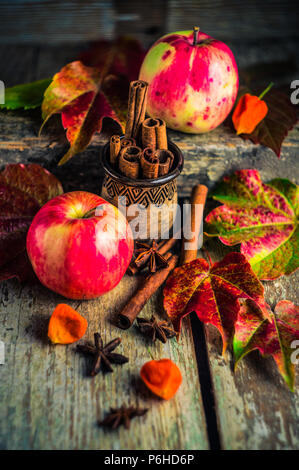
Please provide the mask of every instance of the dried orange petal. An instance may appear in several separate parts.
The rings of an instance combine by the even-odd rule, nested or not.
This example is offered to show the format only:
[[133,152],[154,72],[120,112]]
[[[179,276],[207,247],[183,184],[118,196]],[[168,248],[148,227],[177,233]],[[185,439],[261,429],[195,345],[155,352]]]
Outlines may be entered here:
[[148,388],[156,395],[166,400],[167,400],[173,397],[182,383],[182,376],[180,371],[176,364],[169,359],[162,359],[160,360],[152,360],[148,362],[143,365],[140,372],[140,376],[143,381]]
[[70,344],[78,340],[83,337],[86,331],[88,324],[86,319],[82,317],[79,313],[67,304],[58,304],[54,310],[52,315],[50,319],[48,330],[48,336],[53,343],[66,344]]

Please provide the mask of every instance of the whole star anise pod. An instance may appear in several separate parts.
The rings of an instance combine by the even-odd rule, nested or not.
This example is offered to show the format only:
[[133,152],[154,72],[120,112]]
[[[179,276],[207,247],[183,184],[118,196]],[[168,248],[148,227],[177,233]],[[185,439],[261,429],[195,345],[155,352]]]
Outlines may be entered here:
[[134,252],[136,257],[133,263],[134,263],[137,268],[140,269],[148,265],[150,273],[155,273],[157,270],[168,266],[168,262],[158,251],[159,246],[156,240],[152,240],[152,244],[136,241],[135,246],[135,250]]
[[159,321],[152,315],[150,320],[143,318],[137,318],[137,323],[140,330],[145,336],[150,337],[154,343],[158,338],[162,343],[166,343],[169,338],[176,336],[175,330],[171,327],[167,321]]
[[94,360],[93,365],[91,372],[91,376],[94,376],[98,374],[101,368],[107,372],[113,372],[112,363],[121,365],[128,362],[128,358],[120,354],[112,353],[112,351],[121,343],[121,338],[117,338],[111,341],[106,345],[104,346],[100,333],[95,333],[94,338],[95,346],[88,344],[81,345],[77,345],[77,349],[81,352],[94,356]]
[[97,422],[101,426],[109,427],[112,429],[117,429],[120,425],[124,425],[126,429],[130,429],[130,423],[132,419],[138,416],[142,416],[147,413],[148,409],[145,409],[132,406],[127,407],[123,405],[119,408],[111,408],[109,413],[104,420]]

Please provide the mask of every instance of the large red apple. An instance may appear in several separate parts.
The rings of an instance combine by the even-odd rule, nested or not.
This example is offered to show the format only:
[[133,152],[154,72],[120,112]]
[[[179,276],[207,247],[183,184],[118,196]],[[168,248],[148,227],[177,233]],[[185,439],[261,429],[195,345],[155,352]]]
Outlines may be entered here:
[[27,237],[27,251],[36,275],[45,286],[69,299],[90,299],[98,297],[115,287],[121,280],[131,260],[133,251],[133,239],[131,230],[123,214],[115,207],[97,195],[81,191],[77,191],[64,194],[53,199],[46,203],[35,216],[29,230]]
[[190,133],[204,133],[217,127],[227,116],[231,110],[236,98],[238,89],[238,75],[237,66],[233,54],[227,45],[201,32],[181,31],[162,36],[149,50],[142,65],[139,78],[149,83],[149,87],[147,111],[151,117],[158,117],[165,120],[168,126],[172,129]]

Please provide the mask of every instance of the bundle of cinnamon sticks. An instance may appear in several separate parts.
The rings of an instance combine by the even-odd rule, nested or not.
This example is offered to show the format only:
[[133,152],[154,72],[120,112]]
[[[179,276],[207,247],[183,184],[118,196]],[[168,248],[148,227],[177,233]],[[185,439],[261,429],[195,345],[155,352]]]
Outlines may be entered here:
[[147,83],[142,80],[132,81],[130,85],[127,120],[126,124],[125,137],[121,139],[119,135],[113,135],[110,140],[110,162],[112,166],[126,176],[133,179],[155,179],[160,176],[168,174],[172,169],[174,160],[174,156],[172,152],[168,150],[166,126],[165,122],[161,119],[145,118],[148,87]]

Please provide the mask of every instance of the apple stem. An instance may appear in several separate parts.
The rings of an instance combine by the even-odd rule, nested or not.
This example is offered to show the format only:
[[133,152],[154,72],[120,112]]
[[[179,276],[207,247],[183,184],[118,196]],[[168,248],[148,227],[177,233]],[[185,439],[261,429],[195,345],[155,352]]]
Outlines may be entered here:
[[96,212],[97,207],[95,207],[91,209],[86,212],[82,217],[83,218],[89,218],[94,215],[95,215],[95,210]]
[[198,36],[199,28],[198,26],[194,26],[193,29],[193,45],[196,45],[197,44]]

